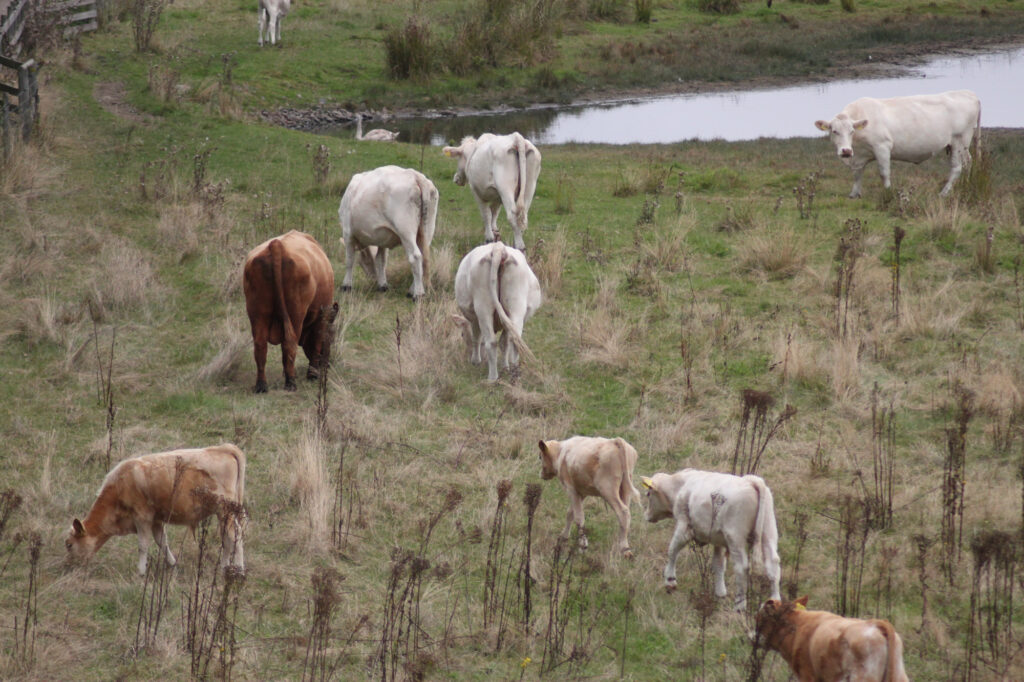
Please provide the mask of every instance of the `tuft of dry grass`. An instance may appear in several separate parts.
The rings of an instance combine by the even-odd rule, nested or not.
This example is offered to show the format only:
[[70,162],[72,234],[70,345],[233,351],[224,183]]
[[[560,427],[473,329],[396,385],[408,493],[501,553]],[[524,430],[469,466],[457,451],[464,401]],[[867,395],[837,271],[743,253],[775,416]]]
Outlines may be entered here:
[[834,340],[828,352],[829,357],[828,364],[830,370],[833,393],[838,403],[848,404],[859,398],[861,394],[860,375],[859,340],[852,338]]
[[208,381],[219,382],[228,381],[232,382],[238,380],[248,366],[247,361],[251,360],[251,334],[244,327],[243,320],[228,313],[225,318],[222,330],[220,348],[211,359],[196,372],[196,377],[201,381]]
[[956,197],[950,198],[936,196],[925,202],[923,209],[923,223],[932,239],[940,239],[947,236],[951,236],[955,239],[961,237],[967,218],[966,213],[961,209],[960,202]]
[[544,299],[556,298],[562,289],[562,276],[567,248],[567,242],[565,230],[559,226],[549,237],[537,239],[529,250],[528,255],[528,262],[541,284]]
[[794,277],[806,264],[810,250],[805,240],[800,238],[793,229],[785,226],[754,231],[747,235],[740,248],[739,261],[746,270],[762,273],[770,279],[788,279]]
[[129,242],[112,236],[102,247],[97,268],[93,276],[92,287],[95,304],[102,310],[123,311],[144,308],[149,304],[154,303],[154,299],[162,290],[153,267],[144,253]]
[[323,549],[330,541],[330,519],[334,498],[327,461],[329,448],[311,419],[306,421],[296,442],[283,444],[281,448],[282,455],[279,460],[285,467],[284,473],[290,498],[298,506],[304,517],[306,532],[306,544],[311,549]]

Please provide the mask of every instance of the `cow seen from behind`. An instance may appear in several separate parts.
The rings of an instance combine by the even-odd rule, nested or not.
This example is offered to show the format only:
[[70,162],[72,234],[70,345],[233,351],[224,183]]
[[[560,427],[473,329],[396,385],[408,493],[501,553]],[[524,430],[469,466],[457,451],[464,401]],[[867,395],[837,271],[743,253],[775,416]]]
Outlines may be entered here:
[[139,557],[137,569],[140,575],[145,575],[150,543],[155,540],[168,565],[175,566],[176,560],[169,546],[164,528],[166,524],[187,526],[193,530],[204,518],[217,514],[222,543],[221,566],[233,565],[244,569],[242,530],[246,458],[236,445],[226,444],[196,449],[183,449],[131,458],[118,463],[106,476],[97,496],[84,520],[74,519],[71,530],[65,541],[68,559],[74,562],[85,562],[112,537],[133,534],[138,536]]
[[770,599],[761,606],[755,617],[757,645],[781,653],[799,682],[910,682],[904,668],[902,639],[888,621],[875,619],[865,620],[840,616],[829,612],[806,610],[807,596],[793,602]]
[[509,135],[496,136],[487,132],[478,138],[464,137],[459,147],[444,147],[443,154],[457,159],[458,165],[453,180],[456,185],[469,185],[484,221],[485,241],[491,242],[498,238],[497,217],[502,205],[514,230],[514,247],[521,250],[526,249],[523,235],[528,225],[528,212],[534,195],[541,166],[541,155],[537,148],[516,131]]
[[[518,364],[520,350],[529,353],[521,337],[524,325],[540,307],[542,300],[540,284],[522,252],[499,242],[474,247],[461,261],[455,277],[455,298],[461,314],[452,316],[460,326],[473,364],[480,364],[485,358],[488,366],[488,381],[498,380],[498,357],[500,353],[503,368],[512,368]],[[496,337],[496,332],[501,332],[500,350]]]
[[714,548],[712,562],[715,595],[722,599],[727,595],[724,574],[727,554],[732,559],[735,578],[735,607],[739,612],[746,608],[750,548],[760,557],[771,584],[772,598],[779,598],[780,561],[777,549],[778,535],[772,495],[764,481],[756,475],[737,476],[714,472],[685,469],[672,474],[659,473],[641,479],[648,500],[646,520],[653,523],[666,518],[674,518],[676,524],[668,549],[668,559],[664,571],[665,587],[670,592],[676,589],[676,561],[679,551],[692,540],[700,544],[711,544]]
[[436,225],[439,197],[436,187],[426,176],[416,170],[390,165],[354,175],[349,182],[340,203],[338,212],[346,254],[346,267],[342,290],[351,291],[355,259],[358,251],[361,266],[369,278],[376,280],[378,292],[388,290],[386,267],[388,250],[401,245],[410,264],[413,281],[408,293],[413,300],[422,297],[429,282],[429,252]]
[[306,378],[314,380],[329,357],[332,338],[331,328],[339,308],[333,301],[334,275],[332,265],[323,250],[313,237],[305,233],[293,230],[284,235],[268,240],[251,250],[246,258],[243,273],[243,287],[253,340],[257,377],[255,392],[264,394],[268,389],[265,371],[268,344],[281,345],[286,391],[296,391],[295,362],[298,346],[302,347],[309,362]]

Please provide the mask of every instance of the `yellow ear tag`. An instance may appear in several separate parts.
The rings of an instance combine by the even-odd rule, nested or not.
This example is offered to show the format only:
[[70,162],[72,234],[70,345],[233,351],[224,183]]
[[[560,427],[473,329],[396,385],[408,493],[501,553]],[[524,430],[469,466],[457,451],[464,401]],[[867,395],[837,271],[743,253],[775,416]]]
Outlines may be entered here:
[[641,476],[641,483],[643,487],[649,489],[653,489],[653,481],[651,478]]
[[451,157],[452,155],[450,150],[446,149],[442,151],[446,157]]
[[806,608],[803,604],[799,603],[795,603],[794,609],[798,611],[802,611],[806,610]]

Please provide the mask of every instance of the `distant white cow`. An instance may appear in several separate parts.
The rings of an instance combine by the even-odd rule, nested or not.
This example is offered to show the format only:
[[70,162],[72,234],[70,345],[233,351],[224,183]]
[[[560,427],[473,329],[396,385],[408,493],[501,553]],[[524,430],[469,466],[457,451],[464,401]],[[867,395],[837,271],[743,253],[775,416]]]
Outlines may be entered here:
[[271,45],[281,42],[281,21],[289,13],[291,0],[259,0],[258,10],[259,18],[259,35],[258,42],[259,46],[264,46],[264,34],[269,41]]
[[541,305],[542,297],[539,282],[522,253],[500,242],[475,247],[461,260],[455,279],[455,295],[457,304],[462,314],[453,316],[462,329],[473,364],[479,364],[486,356],[489,382],[498,379],[496,331],[502,331],[501,344],[503,367],[508,368],[517,365],[519,349],[525,347],[521,338],[524,325]]
[[529,208],[532,202],[541,166],[541,154],[533,144],[516,132],[509,135],[498,136],[488,133],[477,138],[465,136],[459,147],[444,147],[444,155],[458,158],[458,167],[453,180],[459,186],[469,183],[484,222],[485,240],[489,242],[496,240],[498,212],[503,204],[507,216],[514,229],[514,246],[522,251],[525,247],[523,233],[527,229]]
[[737,610],[745,609],[749,567],[748,547],[757,548],[772,586],[772,599],[779,599],[780,562],[777,550],[778,535],[772,495],[762,478],[752,475],[740,476],[690,469],[684,469],[673,474],[659,473],[650,478],[642,477],[642,484],[647,490],[648,505],[645,518],[650,522],[672,517],[677,521],[668,551],[668,559],[664,572],[666,590],[670,592],[676,588],[676,559],[679,551],[692,539],[701,544],[712,544],[714,548],[712,564],[715,594],[721,598],[727,595],[724,574],[727,550],[733,561],[736,593],[735,602]]
[[640,494],[632,484],[632,473],[637,460],[637,452],[630,444],[621,438],[610,439],[597,437],[574,436],[566,440],[539,441],[543,480],[548,480],[557,477],[571,500],[565,528],[561,534],[562,539],[567,537],[574,519],[579,529],[580,548],[586,548],[588,544],[584,528],[583,499],[589,496],[600,497],[611,506],[618,519],[620,528],[617,545],[627,558],[632,558],[633,554],[629,547],[628,534],[631,518],[629,504],[632,499],[640,500]]
[[861,179],[864,168],[873,160],[877,160],[879,173],[886,188],[890,188],[890,161],[894,160],[920,163],[931,158],[943,150],[950,154],[951,172],[940,194],[946,196],[971,158],[969,147],[973,144],[977,156],[980,131],[980,101],[972,91],[960,90],[933,95],[910,96],[885,99],[861,98],[849,104],[830,121],[818,120],[815,124],[819,129],[828,132],[838,155],[853,171],[854,182],[850,198],[861,197]]
[[342,290],[347,291],[351,289],[356,250],[360,252],[361,265],[368,276],[375,279],[379,291],[387,291],[386,267],[388,250],[400,244],[404,248],[412,270],[413,282],[408,295],[415,299],[423,295],[429,279],[429,249],[435,229],[439,197],[438,191],[431,181],[418,171],[394,166],[385,166],[366,172],[357,174],[352,177],[340,202],[339,215],[342,231],[342,240],[346,249],[346,268]]

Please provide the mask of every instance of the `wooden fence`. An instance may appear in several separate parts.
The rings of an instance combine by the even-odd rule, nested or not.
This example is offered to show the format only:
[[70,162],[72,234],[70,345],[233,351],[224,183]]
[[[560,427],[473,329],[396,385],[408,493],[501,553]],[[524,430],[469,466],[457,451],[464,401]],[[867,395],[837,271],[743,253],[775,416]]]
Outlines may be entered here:
[[8,56],[17,56],[21,53],[23,33],[31,15],[36,14],[45,25],[60,27],[65,38],[77,33],[98,30],[99,4],[103,0],[0,0],[0,54]]
[[[24,141],[29,141],[33,129],[38,121],[38,84],[36,75],[37,67],[34,60],[20,62],[0,56],[0,71],[6,75],[8,69],[17,72],[17,88],[0,80],[0,134],[2,134],[3,152],[3,161],[6,162],[10,155],[11,147],[12,114],[17,113]],[[17,104],[12,104],[10,100],[12,95],[17,98]]]

